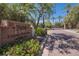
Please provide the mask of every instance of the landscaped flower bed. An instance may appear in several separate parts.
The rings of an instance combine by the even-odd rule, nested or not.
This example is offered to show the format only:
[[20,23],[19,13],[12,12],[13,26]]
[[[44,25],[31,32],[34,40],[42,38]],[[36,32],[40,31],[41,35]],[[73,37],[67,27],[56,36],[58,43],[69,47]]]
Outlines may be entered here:
[[40,45],[38,40],[34,39],[31,39],[27,41],[23,41],[22,43],[17,43],[13,45],[9,44],[6,45],[0,48],[0,55],[7,55],[18,56],[16,55],[21,56],[19,55],[24,56],[26,55],[27,56],[31,56],[38,55],[40,50]]

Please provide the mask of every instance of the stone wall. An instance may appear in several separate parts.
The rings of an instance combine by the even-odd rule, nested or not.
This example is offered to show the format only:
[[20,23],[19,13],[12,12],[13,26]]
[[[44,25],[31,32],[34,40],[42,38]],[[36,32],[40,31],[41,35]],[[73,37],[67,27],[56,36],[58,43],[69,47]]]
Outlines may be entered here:
[[10,21],[6,20],[2,20],[0,23],[0,45],[10,42],[16,41],[15,40],[16,38],[25,37],[29,38],[32,37],[32,28],[30,24],[27,24],[22,22]]

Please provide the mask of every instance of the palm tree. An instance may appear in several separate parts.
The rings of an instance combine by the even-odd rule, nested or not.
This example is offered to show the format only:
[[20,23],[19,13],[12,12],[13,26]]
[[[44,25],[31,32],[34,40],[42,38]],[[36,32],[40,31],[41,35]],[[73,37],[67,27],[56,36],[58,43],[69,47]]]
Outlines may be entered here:
[[52,11],[52,6],[53,8],[54,4],[45,3],[41,4],[37,4],[40,6],[40,10],[39,7],[37,8],[38,10],[37,9],[39,16],[37,22],[37,27],[38,25],[41,17],[43,20],[43,27],[45,27],[45,23],[44,25],[45,21],[45,18],[50,18],[51,15],[53,10]]
[[61,22],[62,16],[58,16],[59,22]]
[[[67,15],[69,13],[71,8],[71,4],[67,4],[65,8]],[[66,27],[66,25],[64,21],[64,30]]]
[[55,23],[55,17],[52,17],[53,23]]
[[65,18],[65,23],[67,23],[68,27],[71,28],[76,28],[77,23],[78,25],[79,19],[78,21],[79,17],[79,6],[74,6],[76,7],[73,7]]
[[53,10],[52,9],[54,6],[54,4],[42,4],[42,8],[43,16],[43,29],[45,26],[45,20],[46,18],[50,19],[51,15],[53,14]]
[[69,13],[71,8],[71,4],[67,4],[65,7],[65,9],[68,15],[68,13]]

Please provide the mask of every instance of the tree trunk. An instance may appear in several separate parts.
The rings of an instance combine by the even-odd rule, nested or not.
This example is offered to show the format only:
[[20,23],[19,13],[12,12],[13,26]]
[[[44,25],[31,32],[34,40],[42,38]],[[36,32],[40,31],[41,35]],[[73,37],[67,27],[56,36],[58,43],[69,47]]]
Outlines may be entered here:
[[45,20],[43,15],[43,29],[45,26]]
[[53,23],[55,23],[54,19],[53,18]]
[[71,29],[72,25],[71,27],[71,23],[68,24],[69,29]]
[[55,23],[53,18],[52,22],[53,20],[53,23]]
[[60,24],[60,20],[59,18],[59,22]]
[[37,23],[37,28],[40,20],[41,14],[38,18]]
[[66,29],[66,24],[64,22],[64,29]]

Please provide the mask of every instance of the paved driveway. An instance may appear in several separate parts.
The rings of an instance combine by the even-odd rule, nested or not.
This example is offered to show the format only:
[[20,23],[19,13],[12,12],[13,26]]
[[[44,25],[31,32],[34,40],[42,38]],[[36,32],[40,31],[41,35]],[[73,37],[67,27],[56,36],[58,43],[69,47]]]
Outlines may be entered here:
[[[74,33],[72,32],[66,31],[63,29],[57,29],[55,30],[49,30],[47,31],[48,35],[46,45],[45,43],[45,48],[44,48],[42,56],[79,56],[79,34]],[[50,48],[51,48],[51,49],[50,50]]]

